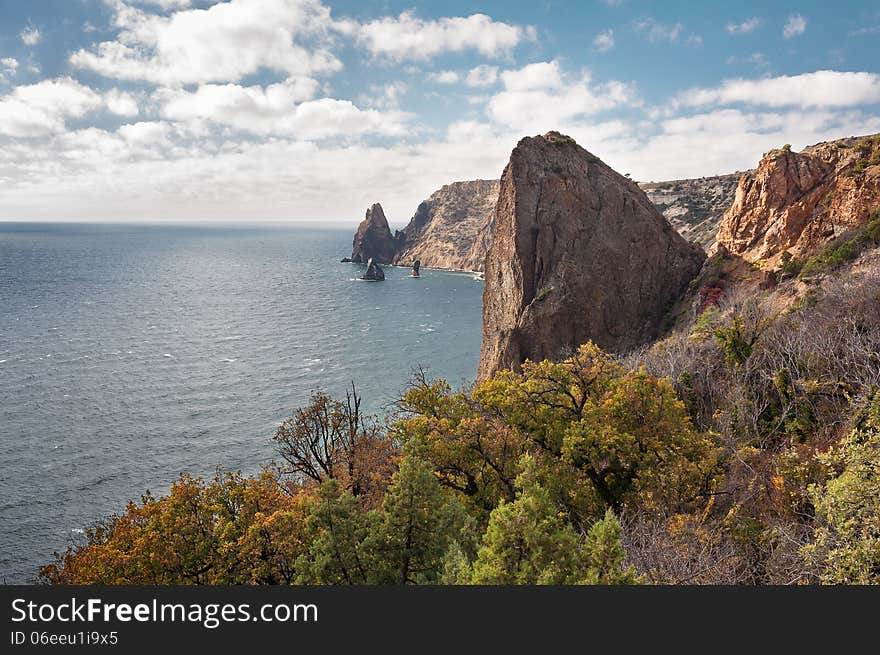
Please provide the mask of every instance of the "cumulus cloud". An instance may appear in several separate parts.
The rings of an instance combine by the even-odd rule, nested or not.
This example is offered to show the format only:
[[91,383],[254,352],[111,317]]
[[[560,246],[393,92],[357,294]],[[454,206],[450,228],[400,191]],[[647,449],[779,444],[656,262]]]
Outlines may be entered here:
[[741,35],[748,34],[754,31],[763,24],[763,19],[759,17],[753,17],[739,23],[731,22],[726,25],[726,30],[729,34],[736,35]]
[[135,116],[139,114],[140,109],[135,95],[130,93],[121,91],[117,89],[112,89],[104,94],[104,99],[107,109],[112,113],[121,116]]
[[401,112],[359,108],[349,101],[328,98],[312,99],[317,87],[313,80],[306,78],[289,80],[265,87],[255,86],[245,87],[233,84],[219,85],[203,85],[194,91],[163,89],[156,92],[155,99],[161,106],[161,115],[168,120],[186,122],[205,122],[259,135],[281,135],[305,139],[324,139],[332,137],[349,137],[370,134],[392,136],[405,134],[408,116]]
[[35,84],[19,86],[6,96],[0,97],[0,134],[15,137],[32,137],[64,131],[66,119],[80,117],[91,111],[98,109],[103,105],[102,97],[91,89],[69,78],[50,79]]
[[717,87],[691,89],[680,94],[674,103],[681,106],[724,105],[738,103],[776,107],[794,106],[803,107],[844,107],[880,103],[880,75],[866,72],[844,72],[826,70],[798,75],[758,79],[736,79],[726,80]]
[[789,16],[783,30],[783,37],[786,39],[790,39],[805,33],[807,26],[807,20],[799,14],[794,14]]
[[20,38],[23,44],[27,46],[33,46],[39,43],[42,37],[40,30],[32,26],[28,26],[20,32]]
[[505,89],[489,99],[486,110],[492,120],[509,127],[529,131],[553,129],[561,129],[567,124],[589,115],[623,105],[637,102],[638,98],[634,86],[615,81],[602,84],[594,84],[589,73],[585,71],[576,76],[563,73],[558,61],[532,63],[520,69],[506,71],[500,75]]
[[536,38],[534,28],[518,26],[496,21],[484,14],[475,14],[465,17],[446,17],[434,20],[419,19],[412,11],[405,11],[397,17],[386,17],[361,24],[349,21],[338,23],[337,29],[352,36],[375,56],[397,61],[410,60],[427,60],[445,52],[474,51],[488,57],[500,57],[508,54],[522,41]]
[[264,69],[302,76],[338,70],[343,66],[329,49],[328,33],[332,25],[329,10],[317,0],[233,0],[201,9],[188,9],[174,12],[167,16],[150,13],[119,0],[111,0],[115,11],[115,27],[120,30],[116,40],[101,42],[90,48],[77,50],[70,57],[71,63],[78,68],[90,70],[111,78],[141,80],[168,86],[223,81],[233,82]]
[[593,45],[596,50],[600,52],[608,52],[614,47],[615,43],[614,34],[612,29],[611,29],[598,33],[593,40]]

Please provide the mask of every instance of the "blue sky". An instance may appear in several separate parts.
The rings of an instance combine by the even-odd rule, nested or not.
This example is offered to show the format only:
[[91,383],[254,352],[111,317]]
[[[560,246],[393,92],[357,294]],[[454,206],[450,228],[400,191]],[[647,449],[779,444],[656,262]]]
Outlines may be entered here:
[[393,224],[405,224],[419,202],[442,184],[459,179],[497,178],[518,138],[558,128],[616,168],[642,181],[728,173],[754,166],[763,152],[787,142],[798,148],[818,141],[880,131],[880,7],[874,2],[639,2],[635,0],[583,0],[579,2],[364,2],[319,0],[0,0],[0,220],[281,221],[356,223],[367,205],[380,200]]

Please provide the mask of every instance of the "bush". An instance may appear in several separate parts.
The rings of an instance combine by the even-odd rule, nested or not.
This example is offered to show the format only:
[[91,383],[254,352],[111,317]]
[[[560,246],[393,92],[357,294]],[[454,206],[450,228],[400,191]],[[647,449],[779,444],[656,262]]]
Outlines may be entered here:
[[813,256],[805,262],[799,274],[800,279],[835,270],[844,264],[857,258],[861,252],[870,247],[880,245],[880,207],[872,212],[871,219],[868,224],[849,236],[844,236],[827,244]]

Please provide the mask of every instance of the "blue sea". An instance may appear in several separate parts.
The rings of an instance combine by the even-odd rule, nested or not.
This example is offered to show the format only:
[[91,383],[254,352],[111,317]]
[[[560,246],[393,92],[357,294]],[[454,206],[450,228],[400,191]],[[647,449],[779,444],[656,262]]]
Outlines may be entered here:
[[0,223],[0,583],[32,582],[38,566],[52,561],[53,552],[81,539],[84,528],[120,509],[148,489],[160,495],[182,471],[211,476],[216,469],[256,472],[274,456],[271,440],[275,427],[318,388],[337,395],[354,380],[372,411],[385,412],[420,365],[457,387],[474,377],[480,344],[482,283],[469,274],[424,270],[421,279],[410,278],[408,269],[386,268],[386,282],[358,281],[363,266],[338,262],[350,252],[352,230]]

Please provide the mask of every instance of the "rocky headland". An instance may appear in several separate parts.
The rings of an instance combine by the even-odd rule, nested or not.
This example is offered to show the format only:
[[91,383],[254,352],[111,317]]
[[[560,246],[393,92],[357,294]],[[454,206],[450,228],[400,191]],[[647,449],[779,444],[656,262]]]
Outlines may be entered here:
[[657,336],[665,316],[699,271],[706,254],[699,246],[689,243],[674,230],[635,182],[619,174],[565,135],[552,131],[544,135],[522,139],[513,151],[502,176],[496,211],[493,240],[486,259],[482,342],[478,378],[484,379],[502,368],[517,368],[525,360],[557,359],[589,340],[610,351],[625,351],[643,344]]

